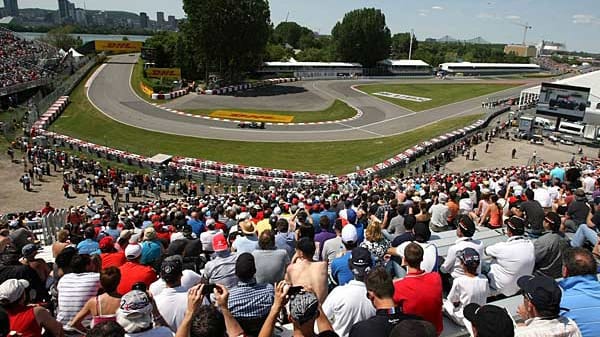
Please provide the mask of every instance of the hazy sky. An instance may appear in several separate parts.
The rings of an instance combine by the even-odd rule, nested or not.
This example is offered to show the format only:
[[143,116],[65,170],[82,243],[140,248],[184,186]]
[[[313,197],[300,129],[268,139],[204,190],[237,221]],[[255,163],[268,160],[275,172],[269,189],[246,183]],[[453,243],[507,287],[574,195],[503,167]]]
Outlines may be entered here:
[[[284,20],[289,13],[289,21],[295,21],[322,34],[329,34],[334,24],[343,17],[344,13],[355,8],[372,7],[380,8],[386,16],[387,23],[393,33],[414,30],[418,39],[448,35],[461,39],[468,39],[481,36],[488,41],[506,43],[521,43],[523,36],[523,28],[516,23],[528,23],[534,28],[527,33],[527,42],[536,44],[542,39],[567,43],[568,50],[600,51],[600,0],[415,0],[411,1],[399,0],[270,0],[272,21],[276,24]],[[135,12],[145,11],[155,20],[155,11],[164,11],[166,15],[184,16],[181,0],[85,0],[86,9],[102,9],[123,10]],[[19,7],[24,8],[33,7],[57,9],[57,0],[19,0]],[[75,0],[76,7],[84,7],[84,0]]]

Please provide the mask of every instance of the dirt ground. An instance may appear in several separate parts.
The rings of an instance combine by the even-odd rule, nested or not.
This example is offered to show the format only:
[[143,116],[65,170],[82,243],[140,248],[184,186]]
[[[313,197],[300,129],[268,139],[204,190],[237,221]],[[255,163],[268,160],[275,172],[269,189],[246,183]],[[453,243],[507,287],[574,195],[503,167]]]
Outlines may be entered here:
[[[71,198],[65,198],[61,189],[62,185],[62,173],[52,171],[52,177],[45,176],[43,182],[34,181],[33,191],[28,192],[23,189],[19,179],[23,172],[23,162],[11,163],[5,154],[0,154],[0,214],[22,211],[39,210],[44,206],[45,201],[49,201],[54,208],[66,208],[70,206],[78,206],[86,203],[86,194],[76,194],[71,191]],[[549,144],[541,145],[532,145],[525,141],[510,141],[496,138],[489,148],[489,153],[485,153],[485,144],[480,144],[475,147],[477,154],[476,160],[467,160],[463,157],[457,158],[446,166],[446,171],[455,172],[461,172],[483,168],[507,167],[514,165],[526,165],[534,152],[537,151],[537,158],[550,162],[559,161],[569,161],[577,150],[578,146],[553,145]],[[598,149],[583,147],[585,156],[598,156]],[[511,159],[511,152],[513,148],[517,149],[516,159]],[[110,195],[102,195],[95,198],[99,201],[102,196],[110,201]],[[18,150],[16,157],[20,157]]]

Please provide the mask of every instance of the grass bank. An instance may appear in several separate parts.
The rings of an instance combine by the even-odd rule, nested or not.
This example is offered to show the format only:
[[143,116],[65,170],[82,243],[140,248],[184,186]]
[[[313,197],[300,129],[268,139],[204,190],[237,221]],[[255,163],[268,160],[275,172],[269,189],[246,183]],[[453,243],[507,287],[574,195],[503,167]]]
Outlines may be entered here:
[[[436,83],[434,84],[376,84],[359,86],[358,89],[373,96],[390,102],[413,111],[421,111],[438,107],[501,91],[512,88],[520,84],[484,84],[462,83],[458,84],[452,83]],[[430,101],[420,102],[416,102],[377,95],[373,95],[380,92],[386,92],[413,96],[432,99]]]

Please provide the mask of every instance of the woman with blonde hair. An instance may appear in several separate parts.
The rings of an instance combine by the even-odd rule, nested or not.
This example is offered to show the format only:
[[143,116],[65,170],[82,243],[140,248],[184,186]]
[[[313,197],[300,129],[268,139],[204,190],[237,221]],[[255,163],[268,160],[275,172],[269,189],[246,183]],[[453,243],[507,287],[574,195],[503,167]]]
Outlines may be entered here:
[[53,243],[52,248],[52,254],[55,259],[60,253],[64,248],[70,245],[69,236],[70,234],[68,230],[64,229],[57,231],[57,241]]
[[374,258],[376,264],[380,264],[384,262],[384,257],[387,251],[390,246],[390,241],[386,239],[382,231],[381,226],[381,222],[373,214],[370,219],[369,224],[365,231],[365,239],[360,245],[360,247],[366,248],[371,254]]

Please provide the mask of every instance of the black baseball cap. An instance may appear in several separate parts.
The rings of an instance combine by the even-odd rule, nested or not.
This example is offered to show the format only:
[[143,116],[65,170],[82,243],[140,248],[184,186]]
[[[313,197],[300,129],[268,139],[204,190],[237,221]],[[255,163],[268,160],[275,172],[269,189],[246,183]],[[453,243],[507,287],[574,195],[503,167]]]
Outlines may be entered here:
[[357,247],[352,250],[351,254],[350,263],[351,263],[353,267],[362,268],[370,267],[372,264],[372,259],[371,254],[368,249],[367,249],[363,247]]
[[557,315],[560,311],[560,305],[562,294],[561,290],[557,283],[552,279],[546,276],[523,276],[518,279],[517,284],[522,291],[524,296],[530,300],[539,311],[546,311],[555,312]]
[[169,257],[168,257],[162,262],[160,274],[162,278],[166,281],[174,281],[182,275],[183,267],[183,258],[179,255],[174,255]]
[[479,265],[480,263],[480,256],[478,252],[475,249],[471,248],[465,248],[457,253],[457,257],[466,265]]
[[248,280],[254,277],[256,271],[255,260],[252,254],[246,252],[238,256],[236,263],[235,269],[235,273],[238,278],[242,280]]
[[523,218],[516,216],[511,216],[511,217],[505,220],[505,225],[511,229],[512,233],[519,235],[520,235],[524,234],[525,230],[525,221]]
[[467,237],[471,237],[474,235],[476,226],[472,219],[467,215],[464,215],[460,216],[458,221],[458,225],[460,228],[463,235]]
[[493,305],[487,305],[481,306],[475,303],[471,303],[466,306],[463,311],[464,317],[472,323],[472,324],[477,330],[479,337],[514,337],[514,323],[506,310],[500,307]]

